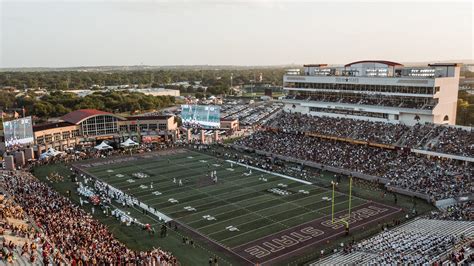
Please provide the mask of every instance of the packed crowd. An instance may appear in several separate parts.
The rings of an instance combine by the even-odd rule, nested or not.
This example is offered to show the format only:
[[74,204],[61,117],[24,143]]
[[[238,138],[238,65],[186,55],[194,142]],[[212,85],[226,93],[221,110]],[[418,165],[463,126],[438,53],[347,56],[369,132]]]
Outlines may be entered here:
[[[48,264],[51,260],[52,251],[51,247],[42,234],[38,231],[27,221],[25,213],[22,207],[17,204],[11,198],[7,197],[3,194],[0,194],[0,239],[2,240],[0,244],[0,261],[5,261],[12,264],[21,262],[31,264],[43,263]],[[59,258],[57,252],[53,258]]]
[[462,129],[430,124],[418,124],[412,127],[400,124],[393,124],[381,122],[375,122],[343,118],[323,117],[317,117],[294,113],[282,112],[275,117],[267,122],[267,126],[280,129],[286,132],[311,132],[324,135],[365,141],[386,144],[396,145],[405,147],[426,149],[438,152],[466,156],[474,157],[474,132]]
[[433,146],[432,150],[444,153],[455,154],[459,154],[474,157],[474,132],[470,132],[463,130],[455,128],[451,128],[447,127],[439,135],[438,144]]
[[459,249],[453,251],[449,256],[450,263],[451,262],[456,264],[454,265],[472,265],[473,262],[474,264],[474,251],[473,253],[474,245],[474,240],[467,244],[469,245],[464,245],[459,248]]
[[455,220],[474,221],[474,206],[473,201],[466,201],[468,202],[463,202],[455,204],[441,210],[434,211],[429,214],[428,217],[432,219],[449,220]]
[[447,160],[439,160],[414,154],[349,143],[290,133],[266,131],[260,131],[238,141],[234,144],[241,146],[314,162],[329,166],[386,179],[390,181],[390,185],[425,194],[436,200],[460,196],[474,192],[474,169],[473,165],[461,164]]
[[173,255],[160,249],[156,249],[144,252],[139,252],[128,249],[125,245],[115,239],[107,227],[96,220],[89,214],[66,198],[62,196],[51,188],[38,180],[28,172],[11,173],[10,178],[5,179],[5,185],[7,189],[15,198],[25,211],[45,233],[46,237],[52,241],[55,250],[60,250],[61,255],[68,261],[62,263],[74,265],[80,264],[84,265],[95,264],[115,264],[120,265],[124,264],[143,265],[177,265],[177,260]]
[[455,236],[449,237],[442,235],[428,235],[424,233],[402,232],[388,230],[376,236],[362,241],[355,246],[352,250],[359,251],[366,251],[379,253],[381,255],[371,261],[371,265],[375,264],[379,265],[396,264],[400,263],[406,265],[421,265],[429,262],[439,254],[446,250],[449,250],[458,240]]

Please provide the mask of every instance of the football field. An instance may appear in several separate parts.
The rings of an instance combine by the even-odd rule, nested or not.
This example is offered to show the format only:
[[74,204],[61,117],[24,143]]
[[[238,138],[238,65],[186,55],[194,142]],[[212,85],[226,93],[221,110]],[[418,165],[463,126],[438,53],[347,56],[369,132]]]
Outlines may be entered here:
[[[273,262],[292,254],[304,252],[305,247],[318,244],[344,234],[344,224],[331,222],[331,206],[332,191],[300,180],[221,159],[193,151],[185,150],[177,150],[166,153],[159,153],[130,157],[125,160],[110,159],[75,165],[81,170],[136,198],[141,202],[168,216],[184,230],[188,230],[195,236],[213,243],[216,247],[229,252],[248,264]],[[336,221],[345,218],[349,221],[352,230],[375,223],[396,213],[398,209],[352,196],[352,213],[348,220],[349,196],[336,191],[334,209]]]

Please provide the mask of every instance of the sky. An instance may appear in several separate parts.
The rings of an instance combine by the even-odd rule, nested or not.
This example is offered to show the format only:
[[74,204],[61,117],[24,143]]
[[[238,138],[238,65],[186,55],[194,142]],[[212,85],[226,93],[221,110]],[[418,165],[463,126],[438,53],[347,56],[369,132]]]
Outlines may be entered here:
[[436,61],[457,59],[473,59],[473,1],[420,2],[358,1],[277,1],[262,0],[240,1],[124,0],[44,1],[0,0],[0,67],[55,67],[127,65],[271,65],[317,63],[337,64],[367,59],[380,59],[401,62]]

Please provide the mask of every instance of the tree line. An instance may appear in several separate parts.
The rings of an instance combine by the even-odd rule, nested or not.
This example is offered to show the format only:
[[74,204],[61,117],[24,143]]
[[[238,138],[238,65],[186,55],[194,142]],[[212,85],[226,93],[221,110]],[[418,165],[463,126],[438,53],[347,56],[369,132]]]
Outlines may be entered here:
[[214,88],[221,90],[224,86],[227,90],[231,83],[232,76],[232,85],[247,84],[252,80],[257,80],[261,72],[263,78],[261,82],[277,85],[282,85],[282,77],[285,71],[285,68],[256,68],[254,69],[238,69],[234,70],[226,69],[220,69],[213,70],[205,69],[201,70],[197,69],[150,70],[134,71],[116,71],[112,72],[106,71],[58,71],[36,72],[0,72],[0,86],[12,86],[18,88],[43,88],[49,90],[88,89],[94,85],[105,86],[109,86],[129,84],[136,84],[142,87],[160,87],[174,82],[185,81],[193,82],[200,81],[201,85]]
[[458,98],[456,122],[457,125],[474,126],[474,94],[471,94],[466,91],[459,91]]
[[117,91],[96,92],[81,98],[74,93],[58,91],[54,91],[39,97],[32,91],[26,93],[15,97],[15,92],[2,92],[0,99],[0,108],[6,109],[13,108],[25,108],[27,117],[29,115],[35,116],[37,120],[44,120],[51,117],[58,117],[77,109],[97,109],[105,111],[117,113],[153,110],[166,107],[171,106],[175,103],[175,98],[168,96],[150,96],[139,92]]

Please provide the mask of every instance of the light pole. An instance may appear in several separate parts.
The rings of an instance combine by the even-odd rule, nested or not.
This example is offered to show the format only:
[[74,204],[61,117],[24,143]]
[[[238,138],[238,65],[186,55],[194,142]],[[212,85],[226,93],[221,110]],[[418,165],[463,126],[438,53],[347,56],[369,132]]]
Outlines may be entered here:
[[332,181],[331,180],[332,188],[332,199],[331,197],[332,203],[332,218],[331,220],[333,224],[334,222],[334,206],[335,198],[334,200],[335,194],[335,186],[339,183]]

